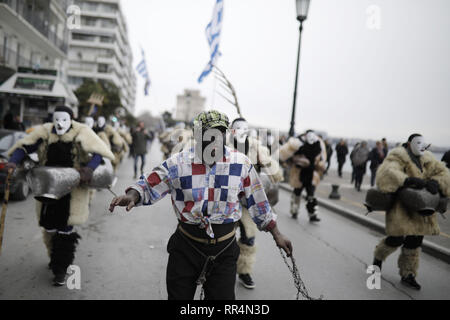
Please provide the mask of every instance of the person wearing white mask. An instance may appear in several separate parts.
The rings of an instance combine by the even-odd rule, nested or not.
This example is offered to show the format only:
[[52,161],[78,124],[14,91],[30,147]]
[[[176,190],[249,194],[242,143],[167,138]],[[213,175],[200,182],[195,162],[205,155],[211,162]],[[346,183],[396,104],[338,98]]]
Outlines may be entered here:
[[91,129],[93,129],[95,122],[93,118],[91,117],[86,117],[85,120],[85,124]]
[[89,189],[87,185],[92,178],[94,170],[98,167],[104,157],[112,160],[114,156],[96,134],[87,126],[73,120],[73,112],[69,107],[61,106],[55,108],[53,116],[53,123],[46,123],[37,127],[29,134],[14,145],[9,151],[10,158],[5,169],[15,169],[24,159],[27,154],[38,152],[40,166],[73,168],[77,169],[80,175],[80,185],[74,188],[69,194],[54,202],[43,204],[40,200],[36,203],[39,225],[43,230],[43,239],[48,251],[50,260],[49,267],[53,272],[54,276],[53,282],[54,286],[62,286],[65,282],[66,270],[72,263],[74,259],[76,246],[80,238],[74,227],[83,224],[87,221],[89,213]]
[[300,207],[301,193],[305,188],[307,195],[307,201],[306,206],[308,213],[310,222],[319,222],[321,218],[318,218],[316,210],[317,204],[317,200],[315,197],[315,192],[316,188],[320,182],[320,178],[326,167],[326,152],[322,142],[314,131],[309,130],[297,138],[290,138],[287,143],[280,148],[280,161],[287,161],[290,166],[289,181],[290,185],[294,188],[291,198],[291,212],[292,218],[296,219]]
[[[258,174],[262,171],[270,176],[271,180],[275,184],[283,180],[283,173],[278,161],[272,158],[269,149],[256,138],[249,136],[250,132],[248,122],[243,118],[237,118],[232,122],[229,146],[238,151],[246,155],[250,160],[257,170]],[[246,202],[242,206],[242,217],[239,222],[240,236],[238,243],[240,250],[240,254],[237,263],[237,272],[239,276],[239,280],[246,289],[254,289],[255,284],[252,278],[253,268],[256,258],[256,250],[255,237],[257,232],[257,228],[252,219],[246,207]],[[277,204],[268,199],[271,205]]]
[[[381,192],[388,193],[394,193],[403,188],[425,189],[432,194],[440,193],[444,197],[450,197],[450,173],[443,163],[434,158],[433,154],[427,150],[428,146],[421,134],[412,134],[406,143],[390,151],[385,159],[378,169],[376,179],[376,185]],[[436,212],[417,212],[409,210],[404,206],[400,199],[395,199],[394,205],[386,212],[386,231],[387,237],[382,239],[375,249],[373,264],[381,268],[383,261],[398,248],[402,246],[401,253],[398,259],[398,265],[402,283],[417,290],[421,288],[416,279],[418,271],[420,248],[425,235],[439,235],[440,231]]]
[[123,153],[126,148],[126,142],[122,138],[118,132],[118,131],[114,129],[111,125],[107,124],[105,117],[99,116],[97,120],[97,124],[94,128],[95,133],[100,137],[111,150],[115,157],[112,163],[115,171],[117,170],[119,165],[122,158]]

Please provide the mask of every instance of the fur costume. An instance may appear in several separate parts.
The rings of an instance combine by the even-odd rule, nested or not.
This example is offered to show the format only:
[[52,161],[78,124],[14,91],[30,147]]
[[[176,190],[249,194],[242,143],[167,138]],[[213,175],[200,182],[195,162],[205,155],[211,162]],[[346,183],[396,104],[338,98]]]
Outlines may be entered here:
[[291,215],[296,216],[298,213],[300,208],[301,196],[301,195],[298,196],[293,193],[291,195],[290,211]]
[[[107,140],[111,150],[114,154],[114,158],[112,161],[112,163],[115,171],[120,163],[123,156],[123,153],[126,148],[126,142],[118,132],[110,125],[105,125],[104,129],[98,133],[101,137],[103,141]],[[104,133],[105,137],[101,134]]]
[[385,239],[384,237],[378,245],[377,245],[375,249],[374,256],[377,260],[381,261],[385,261],[388,256],[397,250],[398,247],[396,247],[390,246],[385,243]]
[[[290,138],[287,143],[280,147],[280,161],[286,161],[290,160],[299,149],[303,145],[299,138]],[[321,177],[326,167],[326,149],[322,148],[323,142],[320,138],[321,153],[316,157],[315,162],[315,169],[313,173],[313,177],[312,184],[317,187],[320,182]],[[304,186],[300,180],[301,168],[294,165],[290,165],[289,176],[289,184],[295,189],[299,189]]]
[[75,256],[76,246],[81,238],[76,232],[69,234],[65,234],[55,233],[51,240],[51,261],[50,266],[54,274],[65,274],[68,267],[73,263]]
[[251,274],[253,270],[253,266],[256,259],[255,257],[256,253],[256,247],[254,241],[256,234],[257,229],[256,225],[252,220],[246,208],[242,208],[242,217],[240,221],[241,231],[241,238],[238,242],[240,249],[240,254],[237,263],[237,274]]
[[[257,228],[255,223],[253,222],[247,209],[243,206],[242,211],[242,216],[240,220],[241,233],[241,237],[238,243],[240,250],[240,254],[237,263],[237,274],[251,274],[256,258],[256,250],[255,239]],[[248,145],[247,155],[251,162],[256,165],[260,170],[265,172],[271,179],[273,183],[277,183],[283,180],[283,172],[279,164],[275,159],[271,157],[269,149],[261,144],[258,139],[251,137],[247,137]],[[230,139],[229,144],[230,148],[235,148],[233,139]]]
[[399,256],[398,261],[399,273],[402,277],[406,277],[411,274],[415,277],[417,277],[417,274],[419,266],[419,257],[421,249],[420,248],[412,249],[404,248],[404,246],[401,250],[401,254]]
[[[379,190],[383,192],[390,193],[396,192],[399,188],[403,186],[407,177],[415,177],[423,179],[433,179],[437,181],[444,196],[450,196],[450,173],[443,163],[435,159],[433,155],[427,151],[420,158],[421,165],[423,169],[422,172],[411,159],[407,151],[404,147],[397,147],[391,151],[377,170],[376,183]],[[408,212],[399,200],[396,200],[392,208],[386,214],[386,233],[390,236],[421,235],[439,235],[440,231],[436,213],[430,216],[423,216],[416,212]]]
[[[68,143],[72,141],[72,148],[71,152],[75,169],[79,169],[89,162],[90,158],[90,154],[96,153],[113,161],[114,156],[102,140],[87,126],[72,120],[72,128],[63,135],[59,136],[52,132],[53,128],[53,123],[49,123],[36,127],[34,131],[18,142],[9,150],[8,154],[11,155],[16,149],[21,148],[26,145],[31,145],[36,144],[40,139],[42,142],[38,148],[39,164],[44,166],[47,161],[47,152],[49,145],[59,141]],[[89,188],[82,186],[72,189],[70,203],[70,213],[67,225],[81,225],[87,221],[89,213]],[[43,204],[37,200],[36,205],[37,214],[39,219]]]

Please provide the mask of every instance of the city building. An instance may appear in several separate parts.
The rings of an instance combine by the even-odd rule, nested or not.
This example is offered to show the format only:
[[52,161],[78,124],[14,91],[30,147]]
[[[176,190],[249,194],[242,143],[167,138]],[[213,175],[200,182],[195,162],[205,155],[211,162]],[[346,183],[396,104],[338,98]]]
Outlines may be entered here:
[[77,112],[78,101],[68,86],[65,71],[67,65],[68,31],[66,26],[68,1],[62,0],[0,0],[0,115],[2,120],[7,113],[19,116],[26,126],[42,123],[53,110],[56,105],[63,104],[70,106]]
[[122,104],[129,112],[133,113],[135,105],[136,91],[136,77],[134,72],[132,52],[128,37],[127,25],[121,7],[120,0],[76,0],[72,3],[81,9],[81,28],[72,28],[69,43],[69,50],[68,57],[69,61],[68,72],[68,78],[70,87],[75,90],[83,83],[84,79],[91,79],[95,81],[103,80],[113,82],[120,91]]
[[185,89],[183,95],[177,95],[177,102],[176,111],[174,119],[178,121],[181,121],[189,123],[200,113],[205,110],[206,98],[201,96],[199,90],[193,90]]

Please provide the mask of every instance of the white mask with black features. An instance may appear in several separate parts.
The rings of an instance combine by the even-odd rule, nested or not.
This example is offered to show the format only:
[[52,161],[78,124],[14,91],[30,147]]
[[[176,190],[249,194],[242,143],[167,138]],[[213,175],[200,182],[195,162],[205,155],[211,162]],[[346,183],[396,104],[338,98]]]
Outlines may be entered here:
[[106,120],[104,117],[99,117],[97,121],[97,125],[99,128],[103,128],[105,126]]
[[249,127],[247,122],[245,121],[237,121],[233,124],[232,129],[232,133],[238,143],[245,143],[246,140],[249,134]]
[[311,144],[317,143],[318,139],[317,135],[313,132],[308,132],[305,137],[306,143]]
[[53,122],[55,130],[58,136],[59,135],[63,135],[70,129],[72,120],[70,114],[66,112],[58,111],[53,114]]
[[416,136],[411,140],[410,145],[411,152],[416,156],[422,156],[426,150],[427,149],[427,145],[423,137],[421,136]]
[[88,127],[92,129],[94,126],[95,121],[94,120],[92,117],[88,117],[86,118],[85,119],[85,123]]

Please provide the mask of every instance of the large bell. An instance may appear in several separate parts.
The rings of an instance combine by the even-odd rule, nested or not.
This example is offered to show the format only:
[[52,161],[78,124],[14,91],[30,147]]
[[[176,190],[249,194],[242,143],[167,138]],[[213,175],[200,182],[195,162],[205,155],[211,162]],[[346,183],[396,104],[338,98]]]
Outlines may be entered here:
[[414,212],[418,212],[423,215],[427,216],[432,214],[436,211],[439,206],[440,199],[440,195],[438,193],[432,194],[425,189],[403,188],[399,193],[399,198],[403,205],[410,211]]
[[58,200],[71,192],[74,188],[78,186],[80,182],[80,175],[78,171],[72,168],[50,167],[41,166],[34,168],[28,172],[27,179],[36,200],[46,203],[52,202]]
[[[80,174],[75,168],[51,167],[41,166],[30,170],[27,175],[27,179],[36,200],[46,203],[53,202],[60,199],[69,193],[80,184]],[[92,179],[88,186],[88,187],[98,189],[108,188],[111,187],[114,181],[114,173],[110,159],[104,159],[102,164],[94,171]]]
[[390,193],[384,193],[377,189],[373,188],[372,188],[367,191],[364,205],[366,206],[369,211],[369,212],[374,211],[388,211],[393,205],[395,199],[394,194]]

